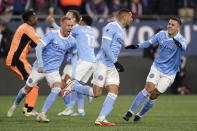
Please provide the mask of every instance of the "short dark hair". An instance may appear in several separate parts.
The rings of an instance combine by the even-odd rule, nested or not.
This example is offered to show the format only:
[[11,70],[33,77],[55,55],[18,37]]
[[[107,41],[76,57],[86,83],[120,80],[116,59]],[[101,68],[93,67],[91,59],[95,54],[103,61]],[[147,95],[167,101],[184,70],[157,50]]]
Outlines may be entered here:
[[177,21],[180,26],[181,26],[182,23],[180,18],[178,17],[174,17],[176,16],[172,17],[171,16],[170,20],[174,20]]
[[119,10],[118,15],[119,16],[125,13],[127,13],[131,12],[129,9],[123,8]]
[[80,19],[86,23],[86,24],[90,26],[91,25],[93,21],[91,17],[86,15],[85,15],[81,17],[83,19]]
[[36,13],[34,11],[30,10],[31,11],[27,11],[22,14],[23,21],[26,22],[28,21],[31,16],[36,15]]
[[64,16],[62,17],[61,18],[61,22],[63,22],[65,20],[71,20],[71,18]]
[[76,18],[76,22],[79,22],[80,18],[79,13],[79,11],[75,10],[70,10],[67,12],[72,12],[74,17]]

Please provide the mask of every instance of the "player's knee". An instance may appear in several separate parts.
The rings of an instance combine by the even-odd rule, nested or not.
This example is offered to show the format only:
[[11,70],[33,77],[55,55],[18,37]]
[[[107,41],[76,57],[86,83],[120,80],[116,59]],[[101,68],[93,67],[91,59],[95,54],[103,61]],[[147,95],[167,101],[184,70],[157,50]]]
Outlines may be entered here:
[[57,87],[61,87],[61,83],[60,82],[56,82],[50,87],[52,88]]
[[94,91],[94,96],[95,98],[98,97],[102,96],[102,91]]
[[152,94],[155,88],[155,85],[153,83],[149,82],[148,83],[147,81],[146,86],[145,88],[148,93]]
[[158,97],[161,93],[155,88],[150,96],[150,99],[153,100],[158,98]]

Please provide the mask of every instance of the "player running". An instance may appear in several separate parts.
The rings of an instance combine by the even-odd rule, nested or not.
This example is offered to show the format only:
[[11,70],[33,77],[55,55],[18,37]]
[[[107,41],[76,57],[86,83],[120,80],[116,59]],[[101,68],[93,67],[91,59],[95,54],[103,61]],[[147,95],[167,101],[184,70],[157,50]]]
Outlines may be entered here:
[[[138,45],[131,45],[127,47],[129,49],[146,48],[150,46],[151,44],[158,43],[158,55],[155,59],[152,65],[149,73],[146,80],[146,84],[144,89],[138,93],[133,103],[128,111],[124,116],[123,114],[123,120],[124,118],[127,122],[133,114],[134,116],[134,112],[139,106],[139,105],[145,101],[144,105],[141,109],[135,116],[133,120],[134,122],[138,122],[145,113],[152,108],[155,103],[156,100],[161,93],[164,93],[173,82],[175,78],[177,72],[179,72],[181,58],[182,52],[186,50],[186,41],[184,37],[179,33],[180,31],[181,25],[181,21],[178,17],[174,17],[169,20],[167,27],[167,31],[161,31],[155,35],[148,41],[143,42]],[[148,97],[146,101],[144,100]]]

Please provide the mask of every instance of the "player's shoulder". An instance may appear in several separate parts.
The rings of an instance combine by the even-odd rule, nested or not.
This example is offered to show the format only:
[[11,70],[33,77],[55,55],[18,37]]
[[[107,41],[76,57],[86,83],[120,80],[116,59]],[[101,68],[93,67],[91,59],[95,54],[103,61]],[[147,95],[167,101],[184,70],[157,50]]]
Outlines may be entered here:
[[182,41],[186,41],[185,37],[181,34],[179,33],[178,33],[176,38]]
[[33,27],[26,23],[23,23],[23,24],[19,26],[17,30],[24,31],[24,32],[26,31],[30,32],[28,31],[32,32],[30,31],[35,31],[35,29]]
[[69,34],[68,39],[71,43],[76,43],[76,39],[71,35],[70,36]]

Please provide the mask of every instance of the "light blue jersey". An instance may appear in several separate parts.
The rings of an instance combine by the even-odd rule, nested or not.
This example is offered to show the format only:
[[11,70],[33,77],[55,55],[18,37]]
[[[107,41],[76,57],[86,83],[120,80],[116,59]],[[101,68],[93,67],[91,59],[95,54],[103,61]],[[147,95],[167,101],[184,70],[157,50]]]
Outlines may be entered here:
[[[185,51],[186,49],[186,41],[184,37],[179,33],[177,35],[173,36],[169,36],[167,31],[161,31],[152,37],[148,42],[150,44],[158,43],[159,44],[158,49],[158,55],[155,59],[153,64],[158,70],[167,75],[172,75],[177,73],[178,72],[179,72],[181,56],[182,56],[182,51]],[[175,43],[172,38],[174,38],[182,44],[182,48],[177,47]],[[147,44],[147,42],[146,42],[139,44],[139,48],[145,48]]]
[[[50,72],[59,71],[59,67],[60,67],[64,58],[64,56],[65,52],[70,51],[74,52],[72,53],[77,53],[76,42],[75,38],[74,38],[70,35],[67,37],[66,38],[61,36],[60,31],[61,30],[54,30],[56,31],[51,31],[47,33],[44,37],[41,38],[41,43],[45,45],[45,46],[42,51],[42,55],[43,65],[44,71],[42,72]],[[38,61],[37,59],[34,63],[33,67],[37,70],[38,68]]]
[[72,30],[72,36],[76,38],[77,42],[77,46],[78,56],[79,59],[84,61],[91,62],[96,62],[95,58],[94,47],[95,42],[96,34],[95,30],[89,26],[86,26],[79,25],[75,26]]
[[[110,46],[111,51],[114,57],[115,61],[117,61],[122,45],[124,45],[124,38],[125,34],[124,31],[124,27],[118,22],[120,21],[114,21],[116,22],[111,22],[107,24],[104,28],[103,32],[102,39],[106,39],[111,41],[109,46]],[[106,54],[102,47],[103,46],[105,45],[102,45],[107,43],[103,43],[103,40],[102,42],[101,48],[97,56],[97,59],[101,61],[107,66],[114,67],[114,63]]]

